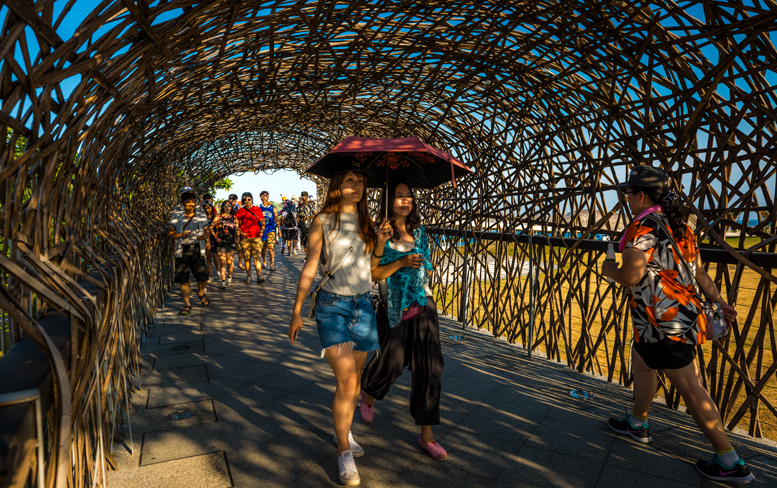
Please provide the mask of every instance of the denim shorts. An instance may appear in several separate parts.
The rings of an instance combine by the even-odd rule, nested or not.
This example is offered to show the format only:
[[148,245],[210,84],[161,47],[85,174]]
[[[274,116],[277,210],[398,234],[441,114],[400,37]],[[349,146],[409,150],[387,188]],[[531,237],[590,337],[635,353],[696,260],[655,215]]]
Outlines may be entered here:
[[370,293],[353,296],[344,296],[321,290],[320,289],[315,306],[316,318],[320,340],[322,347],[322,358],[326,349],[336,345],[350,344],[351,350],[366,352],[374,351],[379,349],[379,341],[376,316],[370,300]]

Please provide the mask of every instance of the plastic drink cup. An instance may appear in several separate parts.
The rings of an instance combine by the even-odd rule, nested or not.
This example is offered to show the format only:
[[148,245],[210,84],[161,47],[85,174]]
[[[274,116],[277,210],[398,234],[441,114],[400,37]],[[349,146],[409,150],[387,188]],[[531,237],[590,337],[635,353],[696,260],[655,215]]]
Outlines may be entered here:
[[[609,262],[616,263],[616,257],[614,249],[614,246],[611,242],[608,246],[606,253],[605,262]],[[606,280],[611,283],[615,282],[612,278],[608,277],[607,276]]]

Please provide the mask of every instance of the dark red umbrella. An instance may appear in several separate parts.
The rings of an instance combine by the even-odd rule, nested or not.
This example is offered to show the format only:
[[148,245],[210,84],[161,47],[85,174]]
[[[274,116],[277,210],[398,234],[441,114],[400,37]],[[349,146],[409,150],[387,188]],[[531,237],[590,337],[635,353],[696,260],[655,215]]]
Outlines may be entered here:
[[347,137],[327,154],[308,168],[306,172],[329,178],[338,173],[350,170],[361,170],[369,172],[367,187],[374,188],[385,186],[389,178],[402,178],[409,182],[412,187],[429,189],[450,181],[455,184],[455,178],[475,172],[453,156],[445,152],[427,145],[416,137],[387,139]]

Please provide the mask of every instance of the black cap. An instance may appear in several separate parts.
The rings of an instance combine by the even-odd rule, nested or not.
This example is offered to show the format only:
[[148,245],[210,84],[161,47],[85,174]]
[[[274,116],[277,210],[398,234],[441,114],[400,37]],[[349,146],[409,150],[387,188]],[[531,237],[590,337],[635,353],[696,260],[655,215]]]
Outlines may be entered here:
[[617,185],[615,186],[619,188],[651,188],[664,189],[668,188],[669,182],[669,178],[667,173],[663,169],[647,165],[638,165],[633,168],[629,174],[628,182]]

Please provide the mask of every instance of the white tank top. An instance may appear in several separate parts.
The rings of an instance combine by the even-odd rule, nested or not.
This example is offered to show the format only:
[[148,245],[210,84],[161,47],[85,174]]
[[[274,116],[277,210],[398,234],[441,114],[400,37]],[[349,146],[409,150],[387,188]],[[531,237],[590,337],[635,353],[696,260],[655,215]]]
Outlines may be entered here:
[[345,259],[336,272],[322,287],[326,291],[339,295],[348,296],[360,295],[368,292],[372,289],[371,266],[371,260],[363,240],[359,237],[353,238],[358,232],[358,218],[357,213],[340,213],[340,229],[334,229],[335,223],[334,214],[317,214],[322,223],[325,245],[323,251],[327,265],[320,264],[319,269],[321,276],[325,276],[324,272],[329,269],[333,269],[341,262],[348,252],[352,242],[354,243],[354,251]]

